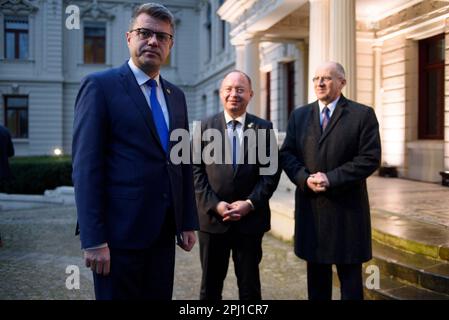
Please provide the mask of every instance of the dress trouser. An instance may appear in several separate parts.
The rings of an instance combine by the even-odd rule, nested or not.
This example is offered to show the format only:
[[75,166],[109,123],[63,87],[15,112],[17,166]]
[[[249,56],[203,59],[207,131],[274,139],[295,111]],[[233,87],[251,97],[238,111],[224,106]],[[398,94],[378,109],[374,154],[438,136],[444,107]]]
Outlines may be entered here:
[[222,300],[223,283],[227,274],[230,255],[232,254],[239,291],[239,300],[261,300],[261,291],[259,271],[259,264],[262,258],[262,240],[263,234],[242,234],[231,230],[220,234],[215,234],[204,232],[198,232],[202,270],[202,276],[200,296],[201,300]]
[[[307,262],[307,273],[308,295],[309,300],[332,300],[332,264],[323,264]],[[362,264],[337,264],[336,267],[338,276],[340,281],[341,295],[341,300],[363,300],[362,266]]]
[[107,276],[97,275],[94,271],[93,275],[95,290],[95,295],[97,300],[103,300],[120,299],[171,300],[172,298],[174,274],[175,256],[175,230],[173,212],[169,211],[159,236],[151,246],[151,247],[139,250],[134,250],[110,248],[111,264],[110,274]]

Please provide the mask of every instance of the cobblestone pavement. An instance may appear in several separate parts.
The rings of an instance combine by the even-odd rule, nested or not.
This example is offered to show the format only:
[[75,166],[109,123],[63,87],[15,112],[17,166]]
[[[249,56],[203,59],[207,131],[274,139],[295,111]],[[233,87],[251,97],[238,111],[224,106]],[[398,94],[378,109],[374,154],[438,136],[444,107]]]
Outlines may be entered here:
[[[90,271],[84,267],[78,237],[73,236],[76,220],[76,211],[74,206],[50,206],[27,209],[0,211],[0,229],[4,245],[0,250],[0,299],[94,299],[92,277]],[[293,254],[292,244],[280,241],[268,234],[264,238],[263,245],[264,255],[261,265],[262,294],[264,299],[306,299],[306,280],[305,263],[297,258]],[[198,244],[191,253],[187,253],[178,248],[176,261],[174,299],[191,300],[198,299],[201,273]],[[238,298],[236,280],[231,262],[223,293],[223,298],[231,300]],[[70,290],[66,289],[66,279],[69,275],[65,269],[70,265],[79,266],[80,274],[80,290]]]

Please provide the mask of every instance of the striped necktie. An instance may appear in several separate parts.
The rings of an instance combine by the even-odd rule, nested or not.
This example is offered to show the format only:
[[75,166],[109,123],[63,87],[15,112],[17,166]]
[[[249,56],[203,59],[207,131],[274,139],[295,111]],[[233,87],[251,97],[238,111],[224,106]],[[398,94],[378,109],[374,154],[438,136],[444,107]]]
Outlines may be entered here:
[[323,109],[322,113],[323,113],[322,123],[321,128],[322,126],[322,132],[324,132],[328,124],[330,119],[329,117],[329,113],[330,111],[328,107],[326,105]]

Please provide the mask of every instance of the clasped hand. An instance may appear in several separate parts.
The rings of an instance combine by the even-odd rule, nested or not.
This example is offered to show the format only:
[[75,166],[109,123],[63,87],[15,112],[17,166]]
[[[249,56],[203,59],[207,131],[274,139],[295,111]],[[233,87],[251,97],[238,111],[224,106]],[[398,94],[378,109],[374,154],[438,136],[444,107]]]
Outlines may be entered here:
[[221,215],[223,217],[223,221],[237,221],[239,220],[246,215],[252,210],[251,206],[248,202],[240,200],[232,203],[228,203],[224,201],[219,202],[216,209],[217,213]]
[[325,192],[329,187],[329,181],[326,175],[327,174],[325,174],[321,172],[317,172],[317,173],[312,174],[308,177],[307,181],[307,185],[310,189],[316,193],[323,192]]

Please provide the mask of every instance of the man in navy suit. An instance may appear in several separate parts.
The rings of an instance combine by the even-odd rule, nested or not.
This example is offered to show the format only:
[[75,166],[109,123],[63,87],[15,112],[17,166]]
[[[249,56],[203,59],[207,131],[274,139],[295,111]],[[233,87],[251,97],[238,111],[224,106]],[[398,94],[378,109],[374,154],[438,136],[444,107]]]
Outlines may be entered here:
[[131,58],[121,67],[90,75],[83,80],[76,100],[73,143],[73,176],[81,240],[86,266],[93,270],[96,299],[172,299],[175,253],[175,235],[178,235],[178,243],[185,251],[190,251],[197,240],[194,231],[199,227],[195,203],[192,169],[190,164],[172,164],[169,155],[173,143],[169,141],[169,134],[176,129],[188,129],[187,110],[185,96],[181,90],[160,76],[160,67],[166,59],[173,45],[174,17],[166,7],[153,3],[140,5],[133,15],[129,30],[126,35]]

